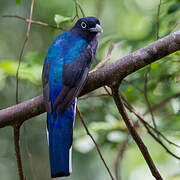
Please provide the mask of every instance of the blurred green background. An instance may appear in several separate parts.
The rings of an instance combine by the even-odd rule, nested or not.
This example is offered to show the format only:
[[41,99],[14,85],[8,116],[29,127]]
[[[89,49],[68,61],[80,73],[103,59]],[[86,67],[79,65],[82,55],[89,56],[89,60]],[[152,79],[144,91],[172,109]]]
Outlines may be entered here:
[[[106,56],[109,47],[112,42],[115,46],[111,58],[110,63],[156,40],[157,10],[160,0],[90,0],[79,0],[81,4],[86,16],[95,16],[100,19],[104,32],[101,37],[94,66]],[[101,88],[85,96],[89,98],[79,100],[78,104],[84,118],[88,125],[90,131],[96,140],[109,167],[114,175],[114,164],[117,154],[119,144],[126,138],[127,132],[126,128],[117,110],[111,97],[106,96],[98,97],[92,97],[106,92]],[[24,21],[13,18],[4,18],[0,17],[0,109],[2,109],[15,104],[15,77],[19,56],[25,36],[27,25]],[[30,37],[24,52],[23,61],[21,65],[19,79],[20,77],[20,102],[29,99],[42,93],[41,82],[41,72],[44,59],[50,45],[54,38],[63,32],[59,30],[32,24],[31,28]],[[24,133],[24,128],[21,128],[21,147],[24,171],[28,180],[34,179],[43,180],[50,179],[48,150],[48,146],[46,136],[46,115],[44,114],[25,122],[26,126],[26,133]],[[74,131],[73,154],[73,172],[70,177],[61,179],[74,180],[109,180],[110,178],[91,140],[86,134],[84,129],[80,121],[77,116]],[[148,82],[148,95],[150,103],[152,107],[167,98],[172,96],[180,92],[180,86],[179,82],[180,78],[180,52],[177,52],[151,65],[151,69]],[[180,102],[178,97],[169,100],[165,105],[159,106],[154,113],[158,128],[163,134],[174,142],[180,145]],[[119,172],[122,180],[154,180],[141,154],[133,140],[129,137],[129,142],[120,165]],[[33,20],[42,21],[55,26],[57,22],[57,17],[61,17],[69,19],[75,17],[75,6],[73,0],[35,0],[33,16]],[[165,150],[140,126],[138,130],[163,177],[168,180],[176,180],[180,179],[180,162],[176,159],[167,154]],[[11,127],[8,127],[0,129],[0,180],[14,180],[18,179],[18,175],[13,142],[13,132]],[[144,85],[144,80],[147,69],[146,67],[127,77],[125,82],[121,85],[121,93],[135,109],[143,114],[147,109],[146,101],[142,92]],[[180,28],[180,0],[162,0],[159,19],[159,35],[162,37]],[[4,0],[0,0],[0,15],[16,15],[29,18],[30,0],[14,0],[8,1]],[[67,29],[71,28],[74,22],[60,22],[59,26]],[[180,155],[180,149],[174,147],[165,143],[176,155]],[[32,155],[32,161],[33,171],[26,151],[27,145]],[[151,117],[148,113],[144,118],[152,125]],[[130,115],[133,120],[137,120],[135,116]]]

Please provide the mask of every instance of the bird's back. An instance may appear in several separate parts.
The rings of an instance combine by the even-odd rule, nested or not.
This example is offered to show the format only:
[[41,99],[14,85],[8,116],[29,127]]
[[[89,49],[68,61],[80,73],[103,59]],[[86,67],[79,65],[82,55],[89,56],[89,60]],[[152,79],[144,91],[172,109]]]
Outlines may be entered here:
[[44,64],[42,76],[43,86],[43,95],[46,108],[47,112],[47,127],[49,134],[48,136],[49,140],[49,148],[51,173],[51,177],[55,177],[68,176],[71,171],[71,157],[72,139],[73,127],[75,116],[76,99],[84,86],[87,78],[90,67],[93,61],[97,46],[97,34],[102,31],[99,20],[94,17],[87,17],[79,19],[73,28],[68,32],[66,32],[56,38],[53,42],[50,47]]
[[49,84],[51,88],[50,90],[50,94],[52,103],[54,103],[55,100],[57,96],[60,92],[63,84],[62,80],[62,76],[63,68],[64,64],[70,63],[74,61],[87,45],[87,42],[79,36],[73,33],[69,32],[66,32],[56,38],[51,45],[48,52],[46,59],[46,64],[52,64],[50,65],[49,74]]

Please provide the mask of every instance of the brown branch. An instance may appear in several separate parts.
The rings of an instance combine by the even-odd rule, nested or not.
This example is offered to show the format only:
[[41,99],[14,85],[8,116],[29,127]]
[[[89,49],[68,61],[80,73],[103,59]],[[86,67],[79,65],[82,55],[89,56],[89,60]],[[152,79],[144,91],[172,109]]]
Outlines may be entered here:
[[110,60],[111,55],[114,48],[114,44],[111,44],[108,50],[107,56],[106,56],[104,60],[97,64],[92,70],[92,71],[89,72],[91,73],[98,70],[99,69],[104,66],[106,62]]
[[[147,71],[145,75],[144,86],[144,95],[146,103],[148,107],[149,111],[151,115],[152,121],[155,129],[157,129],[157,127],[154,116],[151,106],[150,102],[149,101],[147,89],[148,77],[150,74],[151,69],[151,65],[149,65]],[[156,32],[157,38],[156,38],[158,41],[159,37],[159,20],[160,10],[161,4],[161,0],[160,0],[157,11],[156,22],[156,28],[157,34]]]
[[127,143],[128,143],[129,137],[129,132],[126,138],[123,142],[119,144],[118,148],[118,152],[115,160],[114,167],[116,180],[120,180],[119,175],[119,165],[125,151]]
[[[103,60],[95,66],[92,70],[92,71],[89,72],[91,73],[98,70],[99,69],[104,66],[106,62],[110,60],[111,55],[114,48],[114,44],[111,44],[108,50],[107,56],[106,56],[104,60]],[[111,94],[107,86],[104,86],[105,91],[109,94],[110,97],[111,95]]]
[[159,0],[159,4],[157,10],[156,23],[156,37],[158,41],[159,38],[159,18],[161,5],[161,0]]
[[7,18],[15,18],[25,21],[27,23],[35,24],[43,26],[52,28],[57,29],[58,29],[64,32],[65,31],[66,31],[64,28],[55,26],[56,25],[50,25],[41,21],[37,21],[30,19],[15,15],[4,15],[0,17]]
[[[151,106],[150,102],[149,101],[147,89],[148,77],[149,74],[150,76],[151,66],[150,64],[145,75],[144,88],[144,95],[146,102],[147,105],[150,113],[151,115],[152,121],[155,129],[157,129],[157,127],[154,116]],[[159,37],[159,20],[160,10],[161,4],[161,0],[158,1],[160,1],[158,6],[156,20],[156,29],[157,33],[155,34],[157,34],[157,38],[156,38],[158,41]]]
[[144,95],[145,99],[148,109],[150,112],[153,124],[155,129],[157,129],[157,126],[155,120],[154,115],[152,111],[151,105],[149,101],[147,89],[148,77],[148,76],[150,73],[151,69],[151,65],[150,64],[147,70],[145,75],[144,86]]
[[80,18],[78,11],[78,6],[80,10],[83,17],[86,17],[81,5],[77,0],[74,0],[75,6],[75,11],[76,13],[74,19],[73,17],[73,22],[76,17],[79,18]]
[[147,128],[148,127],[144,124],[148,132],[161,146],[165,149],[167,153],[168,153],[177,159],[180,160],[180,157],[170,151],[160,139],[161,138],[158,138],[153,134],[149,128]]
[[80,3],[76,0],[73,0],[75,4],[75,11],[76,13],[73,19],[72,18],[72,23],[77,17],[79,20],[80,17],[78,11],[78,6],[80,10],[83,17],[85,17],[85,14]]
[[75,3],[79,8],[83,17],[86,17],[81,5],[77,0],[75,0]]
[[[126,56],[96,71],[89,74],[87,82],[80,95],[81,96],[96,89],[109,84],[115,82],[119,81],[128,75],[149,64],[176,51],[180,50],[180,31],[177,31],[147,46],[138,50],[133,53]],[[9,125],[13,125],[15,123],[19,121],[21,122],[29,119],[44,112],[45,112],[44,102],[42,96],[39,96],[34,98],[17,105],[1,110],[0,111],[0,127],[4,127]]]
[[110,95],[108,94],[98,94],[96,95],[90,95],[85,97],[81,97],[77,99],[80,100],[85,100],[89,98],[93,98],[102,97],[106,97]]
[[158,180],[162,180],[163,179],[159,173],[154,163],[153,162],[151,157],[147,149],[147,148],[136,131],[134,127],[132,122],[128,116],[128,115],[122,102],[119,92],[119,86],[115,85],[113,86],[112,87],[112,92],[114,100],[119,111],[131,135],[135,141],[139,148],[150,169],[153,176]]
[[149,64],[154,62],[159,59],[168,55],[176,51],[180,50],[180,31],[178,31],[174,33],[154,42],[147,46],[136,51],[135,52],[128,55],[94,72],[90,73],[85,87],[81,93],[82,94],[84,94],[96,89],[105,85],[111,84],[113,82],[119,81],[121,80],[130,74]]
[[179,157],[169,150],[160,139],[161,138],[158,138],[152,133],[150,129],[151,129],[157,134],[170,144],[175,146],[179,148],[180,148],[180,146],[176,144],[168,139],[159,131],[153,127],[148,123],[146,122],[142,116],[143,115],[141,115],[135,111],[133,107],[123,98],[122,97],[123,101],[123,102],[126,108],[131,112],[135,114],[135,115],[140,121],[144,126],[150,135],[165,149],[169,154],[178,159],[180,159],[180,157]]
[[77,4],[75,0],[74,0],[75,6],[75,11],[76,13],[73,19],[73,22],[77,16],[78,20],[79,18],[79,16]]
[[95,145],[101,159],[104,165],[107,170],[107,171],[110,176],[112,180],[114,180],[113,176],[104,159],[98,146],[95,140],[89,131],[86,125],[84,120],[83,119],[82,115],[77,106],[77,111],[80,119],[86,131],[87,135],[91,138]]
[[18,124],[19,125],[14,125],[14,141],[15,153],[18,167],[19,177],[20,180],[25,180],[24,174],[23,171],[22,163],[21,159],[20,144],[19,136],[20,132],[20,125]]
[[105,91],[106,91],[109,96],[112,96],[112,94],[109,89],[108,86],[104,86]]
[[18,65],[16,73],[16,104],[20,103],[17,101],[19,101],[18,98],[19,80],[19,77],[18,79],[20,66],[22,59],[23,53],[27,42],[29,38],[29,35],[31,27],[31,23],[33,11],[34,4],[34,0],[31,0],[30,15],[29,17],[30,21],[29,20],[28,25],[26,33],[26,38],[25,38],[23,46],[20,53]]
[[[19,138],[20,124],[15,124],[14,127],[14,141],[16,156],[18,168],[19,176],[20,180],[24,180],[25,179],[24,176],[22,164],[20,151]],[[19,102],[18,96],[19,82],[19,72],[20,66],[22,59],[23,53],[27,42],[29,38],[29,35],[31,27],[31,22],[29,22],[28,25],[26,33],[26,35],[23,46],[20,53],[19,58],[18,65],[16,73],[16,104],[20,103]],[[30,13],[29,19],[32,20],[33,9],[34,5],[34,0],[31,0]]]
[[11,106],[11,107],[1,110],[0,111],[0,128],[10,125],[17,124],[17,123],[21,123],[26,120],[38,115],[45,112],[45,108],[44,101],[42,96],[38,96],[34,98],[27,101],[25,101],[19,104]]

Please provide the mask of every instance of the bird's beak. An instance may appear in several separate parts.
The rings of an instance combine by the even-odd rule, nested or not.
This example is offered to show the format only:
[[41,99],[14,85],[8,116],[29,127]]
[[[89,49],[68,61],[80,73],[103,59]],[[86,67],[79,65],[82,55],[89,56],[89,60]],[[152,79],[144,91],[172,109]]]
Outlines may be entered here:
[[98,24],[96,24],[96,27],[88,29],[91,31],[89,32],[98,32],[102,33],[103,31],[102,27]]

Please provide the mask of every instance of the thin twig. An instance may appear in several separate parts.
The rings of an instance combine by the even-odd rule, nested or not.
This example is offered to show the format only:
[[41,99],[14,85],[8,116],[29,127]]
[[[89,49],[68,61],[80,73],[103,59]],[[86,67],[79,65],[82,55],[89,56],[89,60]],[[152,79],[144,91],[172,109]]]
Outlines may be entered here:
[[21,156],[20,147],[20,142],[19,138],[20,130],[20,125],[14,125],[14,141],[15,151],[18,168],[19,178],[21,180],[25,180],[24,174],[23,171]]
[[157,169],[147,149],[147,148],[136,131],[134,127],[132,122],[128,116],[128,115],[122,102],[121,97],[119,93],[119,85],[116,85],[112,86],[112,92],[114,100],[119,111],[131,135],[135,141],[139,148],[150,169],[152,174],[155,178],[157,180],[161,180],[163,179]]
[[119,173],[119,167],[120,161],[121,161],[126,148],[127,142],[128,144],[129,137],[129,133],[128,133],[125,139],[122,143],[119,144],[118,148],[118,152],[115,160],[114,167],[116,180],[120,180]]
[[[165,99],[159,103],[155,105],[151,108],[153,112],[159,110],[157,109],[161,108],[167,104],[171,99],[176,98],[180,96],[180,93],[177,93]],[[143,115],[145,115],[149,113],[149,109],[148,111],[147,109]]]
[[140,92],[144,94],[144,91],[135,84],[134,85],[133,80],[131,81],[127,81],[129,80],[123,79],[125,80],[121,81],[129,84],[139,91]]
[[[27,42],[29,38],[29,35],[31,26],[31,22],[32,21],[28,22],[28,25],[26,33],[26,37],[22,48],[20,54],[19,58],[18,67],[16,73],[16,104],[20,103],[19,102],[18,96],[19,84],[19,72],[20,66],[22,59],[23,53]],[[30,14],[29,19],[32,20],[33,9],[34,5],[34,0],[31,0]]]
[[[106,62],[110,60],[112,52],[114,48],[114,44],[111,44],[108,50],[107,56],[106,56],[104,60],[103,60],[94,67],[90,72],[91,73],[98,70],[99,69],[104,66]],[[108,96],[112,96],[112,95],[107,86],[104,86],[105,91],[110,95]]]
[[135,111],[135,109],[128,103],[126,99],[122,96],[122,99],[125,106],[130,112],[134,113],[135,116],[141,121],[142,121],[143,124],[145,124],[156,133],[160,135],[158,136],[160,136],[166,141],[170,144],[175,146],[179,148],[180,148],[180,146],[176,144],[168,139],[159,131],[152,126],[144,120],[143,115],[141,115]]
[[103,86],[105,90],[109,96],[112,96],[112,94],[109,89],[108,86]]
[[148,132],[162,147],[170,154],[174,157],[178,159],[180,159],[180,157],[179,157],[169,150],[164,144],[161,140],[161,139],[156,137],[151,131],[150,129],[151,129],[157,134],[160,136],[166,141],[170,144],[175,146],[179,148],[180,148],[180,146],[176,144],[168,139],[159,131],[153,127],[148,123],[146,122],[142,116],[143,115],[141,115],[135,111],[133,107],[124,99],[123,98],[123,102],[126,107],[130,112],[134,113],[136,117],[137,117],[144,126]]
[[75,0],[75,2],[79,8],[83,17],[86,17],[81,5],[77,0]]
[[[151,65],[149,65],[147,71],[145,75],[144,88],[144,95],[146,102],[147,105],[152,118],[152,121],[155,129],[157,129],[157,127],[153,113],[150,102],[149,103],[147,88],[148,76],[150,73],[151,69]],[[159,38],[159,20],[160,10],[161,4],[161,0],[159,0],[159,4],[157,9],[156,24],[156,33],[157,31],[156,36],[157,41]]]
[[[111,55],[114,48],[114,44],[111,44],[108,50],[107,56],[106,56],[104,60],[103,60],[92,69],[93,70],[89,72],[91,73],[98,70],[99,69],[104,66],[105,63],[110,60]],[[107,86],[104,86],[105,91],[110,95],[108,96],[112,96],[112,95]]]
[[30,19],[15,15],[4,15],[0,17],[7,18],[14,18],[22,20],[26,22],[27,23],[35,24],[43,26],[52,28],[57,29],[58,29],[64,32],[65,31],[66,31],[64,28],[55,26],[56,25],[50,25],[41,21],[37,21]]
[[157,138],[145,124],[144,124],[149,134],[162,146],[167,152],[168,153],[177,159],[180,160],[180,157],[175,154],[168,149],[165,145],[160,139],[161,138]]
[[159,38],[159,18],[161,5],[161,0],[159,0],[159,4],[157,10],[156,23],[156,37],[158,41]]
[[157,129],[157,126],[155,120],[154,115],[152,111],[151,105],[148,98],[147,86],[148,80],[148,76],[150,73],[151,69],[151,65],[149,65],[145,75],[144,88],[144,95],[146,103],[148,107],[149,111],[151,115],[152,121],[155,129]]
[[113,176],[104,159],[98,146],[95,140],[89,131],[86,125],[84,120],[83,119],[82,115],[77,106],[77,111],[80,119],[86,131],[87,135],[89,135],[90,139],[91,138],[95,145],[100,157],[104,164],[112,180],[114,180]]
[[75,11],[76,13],[73,19],[72,20],[73,22],[76,18],[77,17],[79,19],[78,7],[76,1],[77,0],[74,0],[75,6]]
[[[28,23],[27,32],[26,30],[26,35],[23,46],[21,50],[19,58],[18,67],[16,73],[16,104],[20,103],[19,102],[18,92],[19,88],[19,71],[21,62],[25,47],[29,38],[29,35],[31,27],[31,23],[33,11],[34,4],[34,0],[31,0],[30,15],[29,17],[30,21]],[[22,162],[21,163],[20,149],[18,145],[16,151],[17,156],[20,156],[17,159],[18,166],[19,168],[18,167],[20,178],[20,179],[24,179],[23,175]],[[15,144],[19,144],[19,130],[20,127],[17,128],[19,129],[16,128],[15,127],[14,132],[16,131],[18,132],[14,133],[14,138]],[[27,153],[30,154],[30,153],[31,152]],[[30,161],[31,163],[31,158]],[[25,129],[25,126],[24,127]]]
[[108,94],[98,94],[96,95],[91,95],[83,97],[78,98],[78,100],[84,100],[90,98],[102,97],[106,97],[110,95]]
[[110,60],[111,55],[114,48],[114,44],[111,44],[108,50],[107,56],[106,56],[104,60],[103,60],[94,67],[90,72],[91,73],[98,70],[99,69],[104,66],[106,62]]
[[[140,49],[122,58],[117,60],[111,64],[108,65],[100,69],[96,72],[89,74],[86,84],[81,92],[79,96],[81,96],[101,87],[115,82],[120,79],[124,78],[136,71],[166,56],[179,50],[180,50],[180,41],[179,43],[180,35],[180,30],[173,33]],[[12,125],[18,122],[23,122],[27,120],[31,120],[32,117],[36,116],[45,112],[45,107],[42,94],[40,95],[16,105],[9,107],[0,110],[0,128]],[[146,54],[146,56],[143,55]]]

